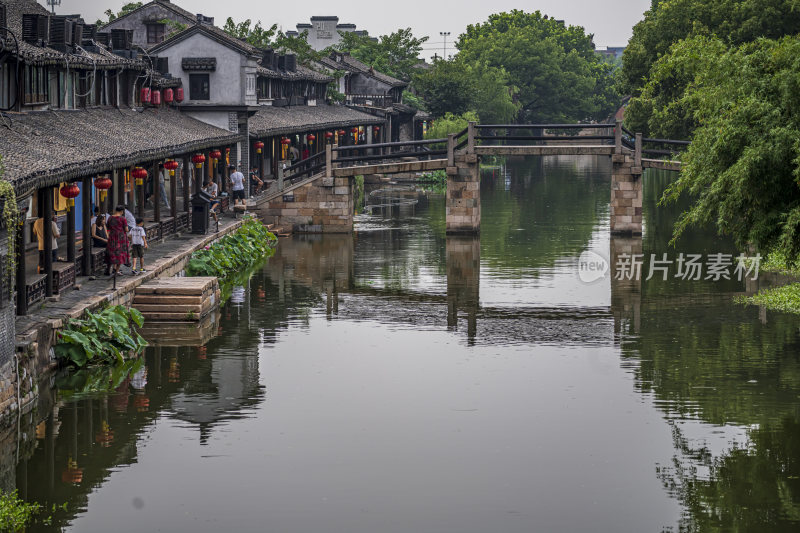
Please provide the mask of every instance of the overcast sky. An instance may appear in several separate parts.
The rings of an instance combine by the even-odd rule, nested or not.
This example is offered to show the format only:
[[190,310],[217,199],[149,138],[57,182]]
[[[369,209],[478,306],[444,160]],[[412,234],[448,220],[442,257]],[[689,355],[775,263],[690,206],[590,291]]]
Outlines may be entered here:
[[[452,32],[447,42],[452,54],[450,43],[470,24],[485,21],[490,13],[520,9],[531,11],[539,10],[568,24],[583,26],[587,33],[594,34],[597,47],[624,46],[630,37],[633,25],[641,19],[644,12],[650,6],[650,0],[516,0],[405,0],[401,2],[383,2],[356,0],[345,2],[334,2],[330,0],[272,1],[259,4],[250,0],[177,0],[177,4],[189,11],[215,17],[215,23],[220,27],[229,16],[238,22],[245,19],[261,20],[264,27],[276,23],[284,30],[294,29],[297,22],[308,22],[311,15],[337,15],[341,22],[357,24],[358,29],[367,29],[372,36],[382,35],[400,28],[410,27],[416,36],[430,36],[424,53],[427,57],[438,51],[441,56],[443,43],[439,32]],[[118,11],[127,0],[62,0],[61,6],[56,9],[56,13],[67,14],[81,13],[87,21],[95,21],[108,7]],[[38,0],[45,6],[47,0]]]

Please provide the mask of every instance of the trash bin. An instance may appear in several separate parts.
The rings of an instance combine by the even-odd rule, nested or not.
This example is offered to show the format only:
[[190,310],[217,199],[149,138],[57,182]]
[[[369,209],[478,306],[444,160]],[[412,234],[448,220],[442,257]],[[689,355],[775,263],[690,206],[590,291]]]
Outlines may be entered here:
[[192,234],[207,234],[209,227],[210,205],[211,197],[203,191],[199,191],[193,196],[191,201],[192,211]]

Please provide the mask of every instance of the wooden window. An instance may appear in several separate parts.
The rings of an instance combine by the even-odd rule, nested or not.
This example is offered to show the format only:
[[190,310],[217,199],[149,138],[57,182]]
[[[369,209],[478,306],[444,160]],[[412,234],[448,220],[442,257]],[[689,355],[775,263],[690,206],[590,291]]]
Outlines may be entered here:
[[47,70],[43,67],[39,67],[26,65],[24,71],[25,80],[24,81],[24,91],[25,89],[24,100],[24,104],[40,104],[49,102],[49,83]]
[[190,100],[210,100],[210,91],[209,74],[190,74]]
[[165,36],[165,24],[161,23],[151,23],[146,25],[147,35],[147,44],[156,44],[160,43],[164,40]]

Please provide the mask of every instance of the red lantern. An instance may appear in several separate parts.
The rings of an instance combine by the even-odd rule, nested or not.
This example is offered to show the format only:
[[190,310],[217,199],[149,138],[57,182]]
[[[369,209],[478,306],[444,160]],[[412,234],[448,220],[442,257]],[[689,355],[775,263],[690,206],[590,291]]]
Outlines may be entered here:
[[359,132],[359,128],[357,127],[353,127],[351,130],[351,131],[353,134],[357,134]]
[[285,137],[283,139],[282,137],[281,144],[284,145],[289,145],[291,144],[291,140],[289,138]]
[[307,136],[307,140],[311,143],[312,143],[315,141],[316,137],[314,134],[310,134]]
[[164,101],[166,104],[170,104],[173,102],[174,98],[174,94],[172,89],[171,88],[167,88],[164,92]]
[[220,150],[216,149],[210,152],[209,155],[212,159],[217,160],[221,159],[222,158],[222,154]]
[[332,139],[334,135],[332,132],[329,131],[325,133],[325,134],[326,139]]
[[151,101],[151,92],[150,88],[144,87],[143,87],[140,92],[140,99],[142,104],[150,103]]
[[202,154],[195,154],[192,158],[192,162],[194,163],[196,168],[201,168],[206,159],[204,155]]
[[373,131],[375,134],[379,133],[380,129],[380,127],[379,126],[375,126],[373,127]]
[[177,103],[181,103],[184,99],[184,91],[182,87],[180,87],[175,89],[175,100]]
[[264,148],[264,143],[261,141],[256,141],[254,144],[254,149],[255,147],[257,153],[260,154],[262,153],[262,149]]
[[135,167],[133,171],[132,170],[132,175],[136,181],[136,185],[141,186],[148,175],[147,170],[141,167]]
[[154,90],[152,93],[152,105],[156,106],[160,106],[161,104],[161,94],[160,90]]
[[175,176],[175,171],[179,166],[178,162],[174,160],[169,160],[164,163],[164,168],[168,170],[169,170],[171,176]]
[[340,136],[344,136],[346,134],[345,130],[338,130],[338,135]]
[[106,197],[107,191],[112,185],[112,180],[105,176],[95,178],[94,183],[94,187],[100,191],[100,201],[104,201]]
[[64,185],[60,190],[60,194],[67,199],[68,212],[74,204],[74,198],[80,194],[80,189],[77,185],[73,183],[69,183]]

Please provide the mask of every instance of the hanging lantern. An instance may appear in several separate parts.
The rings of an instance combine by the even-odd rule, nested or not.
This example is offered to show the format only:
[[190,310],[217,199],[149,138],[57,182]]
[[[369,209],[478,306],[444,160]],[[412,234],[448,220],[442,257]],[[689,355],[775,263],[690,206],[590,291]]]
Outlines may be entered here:
[[94,179],[94,187],[100,191],[100,202],[105,201],[108,189],[112,186],[112,180],[106,176],[102,176]]
[[164,163],[164,168],[170,171],[170,176],[174,176],[176,171],[179,166],[178,162],[174,160],[169,160]]
[[170,104],[173,102],[174,98],[174,94],[173,89],[169,88],[167,88],[164,92],[164,101],[166,104]]
[[144,87],[143,87],[140,92],[140,99],[142,104],[149,104],[151,101],[151,92],[150,88]]
[[374,126],[373,129],[374,134],[378,134],[380,130],[380,127],[378,126]]
[[192,161],[195,165],[196,168],[200,169],[207,158],[202,154],[199,153],[192,156]]
[[351,131],[354,135],[359,133],[359,128],[357,127],[353,127],[351,130]]
[[338,133],[339,136],[344,136],[346,134],[345,130],[341,129],[343,130],[339,130]]
[[152,91],[152,105],[156,106],[160,106],[161,104],[161,91],[159,90],[156,90]]
[[260,154],[262,153],[262,149],[264,148],[264,143],[261,141],[256,141],[254,144],[254,149],[255,147],[257,153]]
[[289,145],[291,144],[291,140],[289,138],[285,137],[283,137],[281,141],[281,144],[284,145]]
[[73,205],[74,207],[74,198],[80,194],[80,189],[77,185],[73,183],[69,183],[64,185],[60,190],[60,195],[67,199],[67,210],[68,212]]
[[209,154],[210,157],[215,160],[218,160],[222,158],[222,154],[220,150],[216,149],[213,149]]
[[181,103],[184,99],[184,91],[182,87],[180,87],[175,89],[175,100],[177,103]]
[[316,136],[313,134],[309,134],[307,137],[308,142],[312,144],[313,144],[314,140],[315,142]]
[[333,138],[334,135],[333,132],[328,131],[328,132],[325,133],[325,138],[329,140]]
[[141,167],[135,167],[132,173],[134,179],[137,186],[142,186],[144,182],[148,175],[147,170]]

